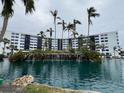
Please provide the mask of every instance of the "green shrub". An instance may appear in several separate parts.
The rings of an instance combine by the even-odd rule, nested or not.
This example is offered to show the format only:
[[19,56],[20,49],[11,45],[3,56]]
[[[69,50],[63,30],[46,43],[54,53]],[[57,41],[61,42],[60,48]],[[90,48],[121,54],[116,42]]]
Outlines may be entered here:
[[0,61],[3,61],[4,55],[2,54],[0,54]]
[[83,57],[89,60],[96,61],[101,61],[101,57],[100,53],[99,53],[95,51],[89,50],[85,48],[81,48],[83,49],[78,50],[78,54],[79,52],[82,56],[83,54]]
[[23,61],[25,58],[25,53],[24,53],[20,51],[16,53],[15,53],[9,57],[10,62],[16,62]]

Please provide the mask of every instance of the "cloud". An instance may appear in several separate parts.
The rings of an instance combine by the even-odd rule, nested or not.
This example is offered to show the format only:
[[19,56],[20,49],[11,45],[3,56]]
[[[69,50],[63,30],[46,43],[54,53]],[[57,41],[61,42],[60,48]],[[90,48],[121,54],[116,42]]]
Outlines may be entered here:
[[[63,20],[64,18],[66,22],[72,22],[72,21],[74,18],[80,20],[82,23],[82,25],[78,25],[77,30],[79,33],[80,35],[81,33],[85,35],[87,34],[87,8],[91,6],[94,6],[97,10],[98,14],[99,12],[101,16],[98,18],[93,19],[93,26],[91,26],[91,29],[90,34],[98,33],[103,32],[108,32],[112,31],[119,30],[120,40],[121,38],[120,42],[123,38],[124,31],[123,33],[124,28],[124,26],[123,28],[124,22],[121,20],[124,19],[124,14],[123,5],[124,1],[110,0],[65,0],[67,1],[61,0],[36,0],[36,11],[31,15],[25,15],[24,8],[24,6],[21,0],[18,0],[18,1],[14,7],[15,13],[13,17],[9,19],[8,30],[12,30],[13,31],[29,33],[36,34],[41,30],[45,30],[50,27],[53,27],[53,18],[49,11],[57,9],[59,11],[58,14]],[[58,29],[57,27],[57,36],[60,37],[61,35],[61,28],[60,25]],[[0,26],[2,26],[2,20],[0,17]],[[122,43],[120,44],[124,46],[124,43]],[[1,9],[1,3],[0,5],[0,11]],[[67,36],[65,32],[65,37]]]

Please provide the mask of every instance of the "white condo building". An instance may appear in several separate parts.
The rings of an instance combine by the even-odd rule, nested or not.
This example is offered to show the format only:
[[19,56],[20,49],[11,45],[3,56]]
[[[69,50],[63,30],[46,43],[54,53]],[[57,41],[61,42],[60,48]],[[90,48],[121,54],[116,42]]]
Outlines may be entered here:
[[[85,43],[81,43],[81,45],[80,44],[80,39],[83,38],[84,41],[87,38],[85,37],[72,38],[66,39],[56,39],[56,43],[55,40],[53,38],[49,38],[41,39],[42,38],[36,35],[22,34],[24,33],[11,32],[7,31],[9,32],[6,32],[5,37],[6,38],[10,40],[10,44],[14,46],[19,50],[28,50],[28,51],[36,49],[40,49],[47,48],[51,50],[55,49],[56,50],[65,50],[69,48],[67,47],[71,47],[70,46],[75,49],[80,47],[81,46],[85,45],[86,45],[86,41]],[[108,32],[104,33],[92,35],[89,38],[91,42],[92,40],[93,45],[89,45],[89,47],[93,50],[97,51],[101,53],[104,53],[106,55],[114,55],[114,49],[112,48],[116,47],[116,49],[119,49],[119,45],[118,32]],[[0,47],[0,52],[2,52],[2,46],[3,48],[2,42],[0,45],[1,49]],[[116,56],[118,56],[118,54],[116,51]]]

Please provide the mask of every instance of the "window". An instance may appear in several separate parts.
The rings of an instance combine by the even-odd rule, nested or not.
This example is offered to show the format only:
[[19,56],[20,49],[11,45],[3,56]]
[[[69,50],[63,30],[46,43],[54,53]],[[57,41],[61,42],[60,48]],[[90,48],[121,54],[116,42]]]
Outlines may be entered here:
[[11,41],[14,41],[14,39],[11,39]]
[[17,35],[16,38],[19,38]]
[[11,44],[14,44],[14,42],[11,42]]
[[24,43],[20,43],[20,45],[24,45]]
[[106,49],[106,51],[109,51],[109,49]]
[[24,46],[20,46],[20,48],[24,48]]
[[95,38],[95,40],[99,40],[99,38]]
[[99,41],[96,41],[96,43],[99,43]]
[[105,39],[108,39],[108,37],[105,37]]
[[108,40],[105,40],[105,42],[108,42]]
[[16,33],[11,33],[14,35]]

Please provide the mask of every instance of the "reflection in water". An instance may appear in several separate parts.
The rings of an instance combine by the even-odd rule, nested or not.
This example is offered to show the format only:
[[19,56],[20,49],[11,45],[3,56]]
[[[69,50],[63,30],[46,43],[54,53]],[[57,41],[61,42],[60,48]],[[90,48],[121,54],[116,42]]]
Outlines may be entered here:
[[118,59],[109,60],[105,60],[105,62],[99,63],[80,62],[68,61],[60,62],[62,61],[56,62],[52,61],[36,62],[28,62],[10,63],[6,58],[5,61],[0,63],[0,77],[6,79],[6,80],[10,79],[12,80],[18,77],[29,74],[33,75],[35,77],[35,81],[41,83],[48,84],[54,86],[66,88],[79,89],[97,90],[102,92],[105,93],[124,93],[124,88],[123,90],[124,84],[124,60]]

